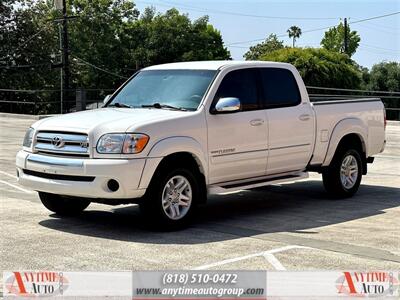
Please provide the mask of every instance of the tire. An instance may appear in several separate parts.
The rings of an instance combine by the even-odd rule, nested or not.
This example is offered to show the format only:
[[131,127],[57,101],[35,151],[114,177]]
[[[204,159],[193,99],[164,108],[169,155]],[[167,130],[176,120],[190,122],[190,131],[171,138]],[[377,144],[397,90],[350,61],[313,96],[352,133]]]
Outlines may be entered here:
[[139,205],[142,213],[150,226],[158,230],[174,230],[183,228],[190,224],[199,201],[202,194],[199,181],[199,174],[194,169],[183,167],[171,168],[166,165],[154,174],[152,181],[147,189],[146,194]]
[[362,161],[360,151],[356,149],[343,148],[338,150],[333,159],[330,166],[322,172],[323,182],[326,191],[336,198],[345,198],[353,196],[358,191],[362,177]]
[[89,200],[83,198],[79,198],[63,196],[49,193],[39,192],[39,197],[43,205],[49,210],[61,216],[72,216],[80,214],[81,212],[89,206],[90,202]]

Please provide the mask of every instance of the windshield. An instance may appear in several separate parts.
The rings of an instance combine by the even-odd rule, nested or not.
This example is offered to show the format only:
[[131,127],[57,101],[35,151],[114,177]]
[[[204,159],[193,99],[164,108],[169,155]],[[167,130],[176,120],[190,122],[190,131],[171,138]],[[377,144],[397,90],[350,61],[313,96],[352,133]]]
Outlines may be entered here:
[[168,108],[174,107],[189,110],[196,110],[202,99],[216,72],[213,70],[146,70],[140,72],[129,81],[107,106],[130,107],[138,108],[143,107]]

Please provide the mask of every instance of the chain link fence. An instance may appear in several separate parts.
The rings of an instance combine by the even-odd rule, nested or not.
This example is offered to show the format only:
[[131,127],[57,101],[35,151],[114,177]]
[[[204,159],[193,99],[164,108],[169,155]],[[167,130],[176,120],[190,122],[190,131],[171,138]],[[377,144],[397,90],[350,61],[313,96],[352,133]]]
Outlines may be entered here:
[[106,95],[114,93],[114,89],[85,89],[81,88],[77,89],[64,90],[63,94],[60,90],[42,89],[44,90],[24,90],[0,89],[0,112],[14,113],[19,114],[30,114],[35,115],[68,113],[82,110],[100,108]]
[[[0,89],[0,112],[4,112],[20,114],[30,114],[37,115],[66,113],[90,109],[94,109],[102,107],[105,96],[114,92],[114,89],[90,89],[81,88],[66,90],[61,94],[61,90],[42,89],[44,90],[24,90]],[[325,88],[327,87],[306,86],[311,100],[312,101],[321,101],[372,98],[381,98],[386,107],[387,120],[400,120],[400,92],[363,90],[351,89]]]

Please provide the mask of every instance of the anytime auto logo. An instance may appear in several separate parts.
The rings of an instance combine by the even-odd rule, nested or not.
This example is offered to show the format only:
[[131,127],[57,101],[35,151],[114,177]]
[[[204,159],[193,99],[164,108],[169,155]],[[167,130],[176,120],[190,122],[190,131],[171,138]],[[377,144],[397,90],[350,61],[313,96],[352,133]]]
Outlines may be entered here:
[[4,296],[10,295],[21,296],[49,296],[62,295],[64,291],[68,288],[69,283],[67,279],[62,272],[54,272],[42,271],[40,272],[14,272],[10,274],[10,276],[5,279],[5,290]]
[[398,278],[399,272],[385,272],[343,272],[343,275],[339,277],[336,281],[336,285],[338,293],[347,296],[362,296],[369,297],[389,295],[395,295],[395,293],[399,287],[399,280]]

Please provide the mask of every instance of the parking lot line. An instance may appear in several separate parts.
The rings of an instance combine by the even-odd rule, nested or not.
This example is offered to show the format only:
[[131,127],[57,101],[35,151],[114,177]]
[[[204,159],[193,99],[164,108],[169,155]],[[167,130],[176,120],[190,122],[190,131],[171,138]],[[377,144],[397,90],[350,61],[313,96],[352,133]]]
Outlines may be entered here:
[[27,190],[16,185],[10,183],[6,181],[0,180],[0,183],[7,185],[11,187],[13,187],[13,188],[26,193],[30,194],[34,194],[36,192],[28,190]]
[[286,269],[281,263],[273,254],[269,253],[264,253],[264,258],[277,270],[286,270]]
[[285,270],[285,268],[273,254],[293,249],[312,249],[309,247],[294,245],[289,245],[287,246],[286,246],[257,253],[239,257],[228,259],[213,263],[193,268],[195,269],[193,270],[205,270],[214,267],[228,264],[244,260],[251,258],[262,256],[277,270]]
[[0,173],[10,177],[14,179],[16,179],[18,178],[14,175],[8,173],[0,170]]

